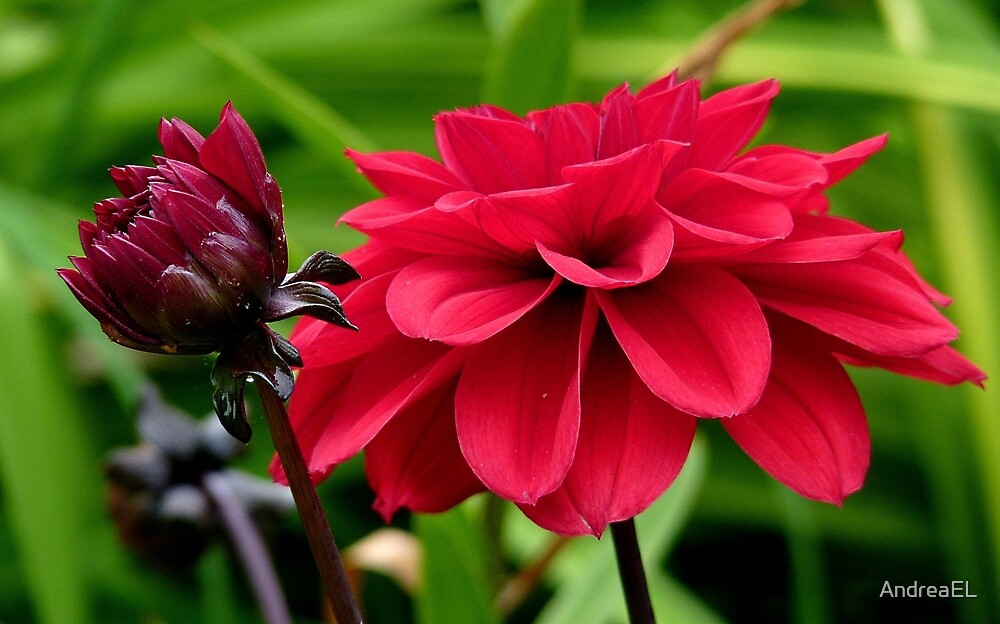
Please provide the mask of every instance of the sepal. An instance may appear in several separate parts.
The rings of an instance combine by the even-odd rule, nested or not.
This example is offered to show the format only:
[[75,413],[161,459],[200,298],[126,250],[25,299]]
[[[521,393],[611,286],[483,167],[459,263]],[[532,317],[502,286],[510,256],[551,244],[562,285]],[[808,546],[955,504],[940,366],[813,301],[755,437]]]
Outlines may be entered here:
[[248,443],[252,435],[252,430],[247,418],[243,395],[247,379],[251,377],[270,386],[283,401],[290,397],[294,384],[294,377],[290,367],[301,365],[301,359],[296,349],[286,340],[265,326],[259,325],[238,343],[222,349],[213,369],[211,377],[214,390],[213,403],[220,422],[229,434],[244,443]]
[[347,319],[340,299],[331,291],[319,283],[307,281],[294,281],[280,286],[272,293],[262,319],[265,323],[300,315],[308,315],[342,327],[357,330],[356,326]]
[[340,257],[330,252],[321,250],[313,254],[304,261],[299,270],[285,278],[283,285],[298,282],[324,282],[329,284],[338,285],[361,278],[360,274],[346,261]]

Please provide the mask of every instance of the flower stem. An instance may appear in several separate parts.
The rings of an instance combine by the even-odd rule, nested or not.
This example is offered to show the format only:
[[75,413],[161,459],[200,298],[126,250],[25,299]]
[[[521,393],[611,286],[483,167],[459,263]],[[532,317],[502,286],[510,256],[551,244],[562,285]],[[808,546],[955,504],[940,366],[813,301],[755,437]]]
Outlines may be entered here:
[[744,5],[712,27],[708,32],[698,39],[687,53],[679,60],[673,61],[658,69],[654,76],[659,77],[676,67],[680,78],[696,77],[705,80],[710,78],[724,53],[738,40],[778,13],[800,4],[804,0],[755,0]]
[[258,602],[264,620],[269,624],[291,624],[292,620],[279,582],[270,557],[261,535],[246,509],[237,498],[227,480],[225,473],[215,472],[207,472],[202,479],[203,487],[215,506],[226,529],[229,539],[244,569]]
[[284,469],[330,604],[338,624],[362,624],[360,610],[350,588],[340,554],[334,540],[322,506],[308,474],[304,459],[291,427],[283,401],[267,384],[261,383],[257,385],[270,432],[278,455]]
[[625,521],[610,523],[611,531],[619,570],[619,574],[624,591],[630,624],[656,624],[645,574],[642,562],[634,522],[631,518]]

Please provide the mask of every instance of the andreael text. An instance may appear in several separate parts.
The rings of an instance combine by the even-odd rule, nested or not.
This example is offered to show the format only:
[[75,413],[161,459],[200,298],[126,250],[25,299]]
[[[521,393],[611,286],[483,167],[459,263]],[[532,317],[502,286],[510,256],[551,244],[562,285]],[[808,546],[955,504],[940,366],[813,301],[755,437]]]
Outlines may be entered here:
[[887,580],[883,585],[878,597],[901,598],[977,598],[976,594],[971,593],[968,581],[954,581],[947,585],[922,585],[915,581],[908,585],[893,585]]

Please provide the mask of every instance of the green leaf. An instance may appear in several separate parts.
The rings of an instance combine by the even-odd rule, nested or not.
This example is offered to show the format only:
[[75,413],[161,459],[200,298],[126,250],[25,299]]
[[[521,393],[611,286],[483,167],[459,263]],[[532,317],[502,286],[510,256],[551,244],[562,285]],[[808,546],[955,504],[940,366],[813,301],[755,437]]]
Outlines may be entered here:
[[572,82],[572,59],[574,44],[578,34],[580,18],[580,0],[520,0],[508,16],[497,10],[491,10],[488,14],[494,22],[507,18],[506,23],[496,28],[496,42],[484,76],[483,96],[485,101],[508,108],[519,113],[560,103],[567,98]]
[[[672,486],[649,508],[636,518],[636,528],[647,574],[658,581],[652,589],[654,602],[665,611],[661,615],[664,621],[691,622],[715,622],[719,619],[705,606],[666,575],[655,571],[677,538],[688,517],[695,497],[705,476],[709,451],[702,436],[697,436],[684,468]],[[624,599],[619,586],[613,546],[609,537],[598,542],[588,538],[578,538],[567,550],[576,551],[564,553],[553,569],[552,582],[558,589],[537,620],[537,624],[603,624],[610,621],[625,621]],[[668,593],[663,596],[655,595],[660,589]],[[675,603],[670,599],[679,596]]]
[[433,515],[420,515],[416,517],[416,532],[424,548],[423,588],[417,597],[417,621],[422,624],[436,624],[442,622],[453,624],[488,624],[499,621],[491,606],[490,587],[487,570],[486,552],[481,532],[472,522],[465,506],[459,506],[446,513]]
[[[130,361],[126,350],[108,340],[101,330],[98,322],[84,309],[70,292],[54,275],[55,266],[68,266],[66,255],[81,253],[75,231],[76,218],[69,210],[31,194],[22,192],[0,182],[0,235],[7,238],[12,256],[19,256],[25,260],[22,277],[28,276],[41,282],[33,285],[32,292],[52,300],[56,305],[56,311],[87,340],[97,356],[120,403],[129,406],[134,404],[138,396],[138,389],[144,385],[146,378],[144,372]],[[33,275],[39,270],[44,273],[40,276]]]
[[[0,373],[0,484],[3,490],[7,520],[16,541],[25,576],[39,622],[46,624],[75,624],[87,621],[89,586],[84,566],[87,538],[84,521],[91,516],[85,511],[99,506],[98,489],[90,478],[96,466],[78,413],[68,390],[66,375],[50,347],[40,318],[33,313],[31,290],[23,279],[25,269],[14,260],[8,240],[0,235],[0,345],[17,345],[17,351],[6,356],[13,359]],[[0,201],[0,213],[11,209]]]
[[361,151],[372,151],[376,149],[374,142],[335,111],[305,89],[214,29],[202,24],[191,27],[191,33],[198,42],[255,86],[270,105],[273,112],[303,143],[310,146],[318,153],[327,156],[344,174],[345,179],[353,182],[358,187],[371,193],[371,189],[355,171],[355,167],[343,154],[344,148],[348,146]]

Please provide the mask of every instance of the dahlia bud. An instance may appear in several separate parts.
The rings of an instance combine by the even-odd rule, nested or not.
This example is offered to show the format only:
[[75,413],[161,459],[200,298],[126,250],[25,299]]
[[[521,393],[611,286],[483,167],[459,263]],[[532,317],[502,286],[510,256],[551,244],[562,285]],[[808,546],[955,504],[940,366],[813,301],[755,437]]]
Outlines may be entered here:
[[246,123],[229,102],[222,110],[219,126],[206,138],[179,119],[160,121],[159,136],[165,156],[153,156],[154,166],[114,167],[109,173],[123,196],[95,203],[96,222],[80,222],[79,229],[84,257],[70,257],[75,269],[58,269],[58,273],[112,341],[137,350],[175,354],[202,354],[221,351],[213,375],[216,410],[224,426],[235,437],[246,442],[251,434],[242,403],[243,384],[248,376],[257,377],[287,399],[292,387],[291,367],[301,363],[296,349],[286,340],[266,327],[264,323],[304,313],[352,329],[338,298],[317,280],[336,285],[359,277],[349,265],[335,255],[320,251],[306,261],[301,270],[287,277],[288,259],[283,225],[281,190],[266,168],[260,145]]

